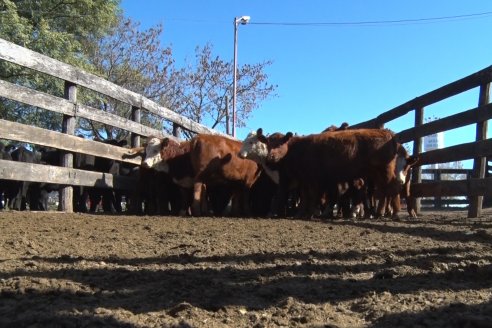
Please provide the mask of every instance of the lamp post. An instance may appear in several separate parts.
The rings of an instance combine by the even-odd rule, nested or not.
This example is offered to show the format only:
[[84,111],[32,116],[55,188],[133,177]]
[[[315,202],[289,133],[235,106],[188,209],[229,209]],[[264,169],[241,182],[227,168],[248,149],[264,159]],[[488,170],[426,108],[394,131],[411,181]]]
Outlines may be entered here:
[[235,130],[236,122],[236,103],[237,81],[237,32],[239,24],[246,25],[250,20],[250,16],[243,16],[239,17],[234,17],[234,47],[233,80],[233,92],[232,115],[232,135],[235,139],[236,135],[236,128]]

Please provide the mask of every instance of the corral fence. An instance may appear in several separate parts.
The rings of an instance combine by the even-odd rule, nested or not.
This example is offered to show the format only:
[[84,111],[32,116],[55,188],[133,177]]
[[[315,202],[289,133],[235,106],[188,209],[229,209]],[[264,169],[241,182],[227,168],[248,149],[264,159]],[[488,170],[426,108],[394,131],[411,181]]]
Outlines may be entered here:
[[[437,183],[444,180],[447,180],[448,176],[461,177],[465,177],[465,179],[470,179],[472,174],[472,169],[463,169],[441,168],[435,168],[431,169],[422,169],[422,183],[433,182]],[[422,198],[420,202],[422,207],[427,207],[438,210],[443,209],[448,209],[456,207],[461,207],[468,206],[469,201],[468,201],[467,197],[459,196],[449,197],[443,197],[440,195],[433,197]]]
[[[131,178],[82,170],[73,168],[74,152],[111,159],[138,165],[141,159],[125,157],[126,149],[74,136],[76,119],[81,118],[109,125],[130,132],[132,146],[139,146],[141,136],[168,136],[162,131],[140,124],[141,112],[146,111],[195,133],[209,133],[225,135],[178,114],[141,95],[123,88],[95,75],[4,40],[0,38],[0,59],[59,79],[64,81],[65,90],[63,98],[2,80],[0,78],[0,99],[6,99],[63,115],[62,131],[52,131],[0,118],[0,139],[4,139],[59,149],[64,152],[61,167],[0,160],[0,179],[17,180],[60,184],[60,210],[72,213],[73,186],[90,186],[123,189],[133,189],[136,181]],[[487,124],[492,115],[492,105],[489,100],[492,66],[444,86],[385,112],[373,119],[351,126],[355,128],[382,128],[387,123],[414,111],[414,127],[397,133],[401,143],[413,142],[413,153],[420,156],[420,166],[413,169],[411,190],[415,198],[415,209],[420,210],[420,198],[433,197],[435,205],[442,197],[464,196],[468,205],[468,217],[478,217],[481,213],[483,197],[492,195],[492,177],[488,177],[487,157],[492,155],[492,140],[487,139]],[[425,107],[475,88],[480,88],[478,107],[424,124],[424,113]],[[464,126],[476,124],[476,141],[435,150],[422,152],[422,137]],[[439,173],[433,181],[422,181],[423,165],[473,159],[473,168],[465,180],[442,180]],[[83,104],[77,100],[77,90],[86,88],[131,106],[132,111],[131,120]]]
[[[135,186],[135,178],[126,177],[75,169],[73,165],[74,153],[78,153],[111,159],[132,164],[139,165],[141,158],[126,158],[127,149],[85,139],[75,136],[76,119],[81,118],[109,125],[131,133],[131,143],[133,147],[140,145],[140,137],[155,136],[174,138],[159,130],[140,124],[142,111],[146,111],[191,132],[200,133],[224,134],[193,121],[172,111],[141,95],[123,88],[100,77],[4,40],[0,38],[0,59],[59,79],[64,81],[65,94],[63,98],[19,85],[0,79],[0,98],[36,107],[40,109],[63,114],[62,131],[53,131],[0,118],[0,139],[3,139],[58,149],[62,151],[62,167],[0,160],[0,179],[60,184],[60,211],[73,212],[73,186],[86,186],[132,190]],[[130,106],[132,111],[131,120],[99,109],[84,105],[77,100],[77,91],[81,88],[86,88]]]
[[[492,177],[488,177],[487,170],[487,157],[492,155],[492,140],[487,138],[488,121],[492,116],[492,104],[490,104],[490,83],[492,79],[492,65],[473,74],[439,88],[405,103],[379,115],[375,118],[352,126],[354,128],[383,128],[385,124],[403,116],[412,111],[414,112],[414,127],[401,131],[397,135],[401,143],[413,142],[413,153],[420,157],[419,167],[413,168],[411,191],[414,198],[414,208],[420,212],[420,197],[441,197],[466,196],[468,204],[468,217],[477,217],[481,215],[483,198],[492,195]],[[471,109],[430,122],[424,124],[424,111],[426,107],[475,88],[479,88],[478,107]],[[445,163],[473,159],[473,168],[468,179],[458,180],[422,181],[422,165]],[[440,149],[422,152],[422,145],[423,137],[469,125],[476,124],[476,134],[475,141],[456,145]]]

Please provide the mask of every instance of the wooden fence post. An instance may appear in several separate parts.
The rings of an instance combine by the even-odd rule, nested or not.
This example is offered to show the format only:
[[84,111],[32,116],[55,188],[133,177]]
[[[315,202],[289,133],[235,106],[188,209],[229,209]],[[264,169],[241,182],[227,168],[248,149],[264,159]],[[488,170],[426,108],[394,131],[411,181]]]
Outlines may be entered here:
[[[59,210],[64,211],[68,213],[73,213],[73,186],[65,186],[60,189],[59,196]],[[64,115],[62,125],[62,132],[71,135],[75,135],[75,130],[76,120],[75,116]],[[77,86],[71,82],[65,81],[64,90],[64,97],[68,100],[76,105],[77,99]],[[73,152],[63,152],[61,161],[63,167],[73,168]]]
[[[141,110],[139,107],[133,106],[132,107],[131,118],[133,122],[140,123],[141,121]],[[140,135],[139,135],[135,133],[131,133],[131,147],[139,147],[140,145]]]
[[[412,168],[412,183],[422,183],[422,168],[419,166]],[[422,125],[424,120],[424,107],[420,107],[415,109],[415,127]],[[413,156],[418,156],[422,151],[422,138],[421,137],[414,139],[413,152]],[[420,214],[421,208],[421,199],[413,196],[411,201],[413,202],[412,207],[417,215]]]
[[[442,199],[441,195],[437,195],[439,196],[434,197],[434,208],[440,210],[442,209]],[[435,182],[438,182],[442,180],[442,174],[441,169],[436,169],[434,172],[434,177],[433,177]]]
[[[483,196],[469,196],[470,201],[468,211],[468,218],[475,218],[480,216],[482,212]],[[482,179],[485,177],[485,173],[487,161],[486,157],[474,158],[474,162],[472,175],[474,178],[478,178]],[[480,90],[479,100],[478,107],[488,104],[490,101],[490,83],[480,85]],[[476,131],[476,141],[479,141],[487,139],[487,135],[488,121],[477,122]]]

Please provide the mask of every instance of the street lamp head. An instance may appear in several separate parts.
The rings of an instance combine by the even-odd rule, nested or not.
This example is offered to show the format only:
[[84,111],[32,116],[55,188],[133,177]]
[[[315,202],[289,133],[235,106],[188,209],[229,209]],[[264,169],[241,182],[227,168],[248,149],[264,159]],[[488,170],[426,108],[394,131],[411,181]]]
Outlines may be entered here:
[[250,21],[251,17],[249,16],[240,16],[242,17],[237,17],[236,20],[236,24],[241,23],[239,24],[245,25]]

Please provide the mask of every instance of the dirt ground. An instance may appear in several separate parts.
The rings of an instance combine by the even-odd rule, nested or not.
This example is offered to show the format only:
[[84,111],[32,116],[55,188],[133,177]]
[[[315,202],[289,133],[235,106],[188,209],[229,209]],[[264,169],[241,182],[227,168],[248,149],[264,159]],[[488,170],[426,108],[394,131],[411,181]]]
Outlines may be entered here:
[[385,220],[319,220],[155,217],[89,215],[57,213],[0,212],[0,327],[469,327],[492,327],[492,211],[487,211],[481,219],[466,219],[466,212],[449,212],[423,212],[419,219]]

